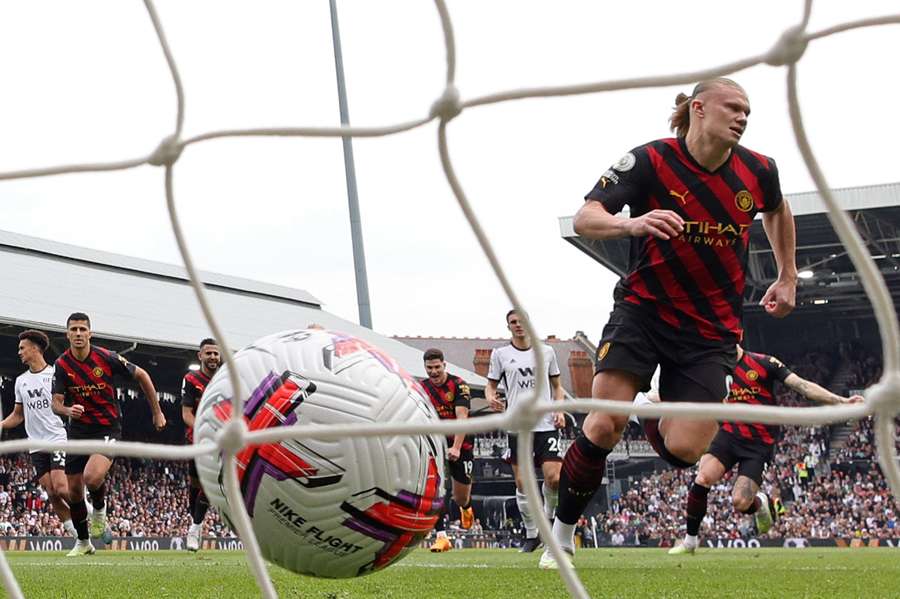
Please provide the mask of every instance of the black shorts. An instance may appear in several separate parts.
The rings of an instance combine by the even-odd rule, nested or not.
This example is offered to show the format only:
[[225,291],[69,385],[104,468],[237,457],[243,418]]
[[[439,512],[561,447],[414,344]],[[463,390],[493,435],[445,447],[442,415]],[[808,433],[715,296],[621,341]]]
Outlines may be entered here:
[[[561,462],[560,440],[558,430],[544,431],[533,432],[533,462],[535,467],[539,468],[545,462]],[[512,464],[519,464],[518,455],[518,450],[517,435],[510,433],[508,436],[508,462]]]
[[597,347],[596,371],[621,370],[636,375],[641,381],[641,391],[648,391],[653,372],[660,366],[660,397],[662,401],[720,403],[726,398],[730,388],[730,381],[737,359],[735,343],[720,343],[692,338],[686,332],[675,329],[657,317],[637,308],[617,305],[611,314]]
[[473,449],[461,449],[459,458],[455,461],[448,461],[448,468],[452,479],[464,485],[471,485],[473,481],[472,475],[474,466],[474,456]]
[[762,485],[762,476],[766,465],[772,462],[774,455],[774,445],[769,445],[759,441],[749,440],[720,429],[714,438],[707,452],[720,461],[727,472],[731,470],[735,464],[739,465],[737,474],[748,477],[758,485]]
[[[68,440],[72,441],[77,440],[102,440],[108,443],[112,443],[120,439],[122,435],[121,426],[117,424],[112,426],[71,425],[68,430]],[[67,456],[65,467],[66,474],[82,474],[90,455],[78,454],[69,453]],[[108,459],[113,460],[113,456],[106,456]]]
[[63,451],[56,451],[48,452],[41,451],[30,453],[30,457],[32,464],[36,471],[36,478],[39,479],[52,470],[64,470],[66,465],[66,453]]

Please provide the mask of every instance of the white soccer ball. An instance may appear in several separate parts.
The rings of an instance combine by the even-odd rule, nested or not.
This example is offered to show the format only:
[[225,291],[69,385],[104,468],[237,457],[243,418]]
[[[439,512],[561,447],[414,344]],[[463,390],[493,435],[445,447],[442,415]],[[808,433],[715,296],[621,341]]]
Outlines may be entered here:
[[[244,448],[236,457],[241,491],[264,557],[281,566],[302,574],[334,578],[351,577],[377,571],[402,558],[430,532],[439,516],[443,497],[443,467],[447,445],[442,436],[419,434],[368,438],[346,437],[339,440],[291,439],[274,444]],[[234,354],[234,362],[246,394],[244,418],[250,430],[292,425],[345,425],[350,432],[356,424],[376,422],[430,423],[439,420],[423,389],[386,354],[366,342],[342,333],[313,329],[281,332],[264,338]],[[224,364],[207,387],[196,412],[194,443],[213,440],[231,413],[232,386]],[[205,494],[230,524],[232,509],[224,496],[222,455],[218,452],[197,457],[196,464]]]

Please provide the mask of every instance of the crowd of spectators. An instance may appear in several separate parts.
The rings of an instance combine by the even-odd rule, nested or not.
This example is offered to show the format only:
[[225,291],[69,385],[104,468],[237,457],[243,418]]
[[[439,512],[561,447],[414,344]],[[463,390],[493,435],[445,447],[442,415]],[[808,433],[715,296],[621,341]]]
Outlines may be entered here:
[[[830,427],[784,427],[774,462],[766,471],[762,489],[784,502],[786,512],[766,536],[780,538],[899,538],[898,507],[877,463],[871,417],[854,423],[844,446],[830,455]],[[669,470],[634,480],[621,491],[610,495],[608,513],[598,515],[598,535],[632,544],[655,540],[666,546],[683,536],[686,495],[696,473],[692,470]],[[836,357],[821,353],[808,354],[790,365],[793,371],[810,380],[828,382],[835,372],[842,371],[843,379],[834,391],[844,395],[866,387],[879,379],[881,372],[878,361],[858,348],[845,346]],[[734,539],[755,536],[752,519],[734,511],[730,498],[733,476],[729,475],[710,490],[707,515],[701,529],[701,535],[722,539]],[[791,406],[811,405],[796,393],[781,387],[779,404]],[[900,423],[898,419],[895,432],[900,439]]]
[[[186,462],[156,461],[140,459],[117,459],[107,479],[109,523],[115,536],[155,537],[184,535],[191,521],[188,511],[188,475]],[[49,503],[46,492],[33,479],[33,470],[26,454],[0,457],[0,534],[7,536],[58,536],[63,534],[61,524]],[[227,537],[233,535],[221,519],[216,509],[211,508],[205,521],[207,536]]]
[[[767,536],[818,538],[834,537],[898,538],[898,507],[877,465],[871,418],[854,423],[842,447],[831,448],[831,430],[827,427],[785,427],[774,461],[765,474],[763,489],[782,500],[787,510]],[[190,523],[187,507],[187,462],[117,459],[108,481],[109,522],[116,536],[182,536]],[[696,472],[689,470],[666,470],[638,478],[619,481],[608,497],[609,509],[590,523],[578,523],[585,544],[593,543],[594,529],[598,540],[632,545],[650,540],[666,545],[684,535],[684,510],[687,492]],[[47,499],[46,493],[36,483],[27,454],[0,456],[0,536],[62,535],[62,528]],[[833,354],[815,352],[788,361],[793,371],[805,378],[829,384],[839,371],[842,376],[833,390],[842,394],[867,387],[881,375],[877,359],[849,346]],[[754,535],[752,519],[734,512],[730,499],[732,476],[728,476],[710,490],[708,512],[700,534],[729,540]],[[503,433],[480,435],[476,445],[485,462],[493,464],[506,449],[506,439]],[[207,536],[233,536],[213,507],[207,518]],[[780,387],[779,402],[784,405],[810,405],[795,393]],[[641,442],[640,435],[631,430],[628,442]]]

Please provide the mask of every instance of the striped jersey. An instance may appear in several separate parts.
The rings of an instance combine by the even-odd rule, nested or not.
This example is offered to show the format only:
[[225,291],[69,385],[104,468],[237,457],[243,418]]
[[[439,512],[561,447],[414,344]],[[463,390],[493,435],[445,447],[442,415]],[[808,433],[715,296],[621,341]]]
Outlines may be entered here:
[[[470,408],[471,398],[470,388],[461,377],[448,374],[447,378],[443,385],[435,385],[428,377],[422,381],[422,386],[426,392],[440,419],[456,419],[455,407]],[[466,435],[462,449],[469,450],[474,447],[474,435]],[[448,446],[452,446],[455,437],[451,435],[447,437]]]
[[80,419],[70,421],[70,426],[119,426],[120,410],[115,384],[115,377],[120,376],[133,379],[137,368],[125,358],[103,347],[91,345],[89,353],[85,360],[78,360],[69,348],[55,361],[55,372],[53,382],[53,394],[63,394],[66,407],[76,404],[84,405],[84,413]]
[[[197,371],[190,371],[183,377],[181,392],[181,400],[182,406],[190,409],[192,414],[196,416],[196,411],[206,387],[210,381],[210,377],[205,374],[202,369]],[[193,428],[185,426],[186,440],[190,443],[193,439]]]
[[608,212],[615,215],[628,204],[631,217],[637,217],[656,209],[675,211],[685,222],[684,232],[676,239],[664,240],[649,236],[631,238],[629,270],[616,286],[615,303],[636,306],[652,313],[668,324],[698,339],[728,343],[739,343],[743,331],[741,322],[750,226],[756,214],[776,209],[783,201],[776,164],[772,159],[736,145],[724,164],[711,173],[690,156],[684,138],[669,138],[651,142],[633,149],[603,174],[585,199],[600,201]]
[[[726,403],[742,402],[754,405],[775,406],[776,402],[774,388],[776,382],[783,382],[792,372],[778,359],[769,355],[744,351],[734,370],[730,391]],[[762,443],[766,445],[773,445],[780,437],[781,427],[777,425],[724,421],[721,426],[722,430],[745,439]]]

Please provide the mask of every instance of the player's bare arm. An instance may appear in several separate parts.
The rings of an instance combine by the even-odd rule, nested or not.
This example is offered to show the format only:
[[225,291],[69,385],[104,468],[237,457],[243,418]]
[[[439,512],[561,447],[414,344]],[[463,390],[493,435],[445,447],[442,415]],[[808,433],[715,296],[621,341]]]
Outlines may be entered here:
[[864,401],[864,397],[860,395],[854,395],[850,397],[843,397],[833,393],[813,382],[807,380],[793,373],[784,380],[785,385],[810,400],[829,405],[862,403]]
[[[560,376],[549,376],[551,391],[554,401],[563,401],[565,398],[565,393],[560,380]],[[564,428],[566,424],[565,416],[565,412],[556,412],[553,414],[554,420],[554,426],[557,428]]]
[[139,384],[150,405],[152,414],[154,427],[159,431],[166,427],[166,419],[162,412],[155,387],[148,373],[140,367],[136,367],[134,377]]
[[586,201],[575,215],[573,223],[575,232],[583,237],[591,239],[613,239],[631,236],[645,236],[650,235],[663,239],[671,239],[679,236],[684,229],[684,221],[677,213],[667,210],[653,210],[636,218],[624,218],[610,214],[599,201]]
[[[464,433],[459,433],[454,436],[453,445],[448,450],[448,459],[451,461],[455,461],[459,459],[461,450],[466,436]],[[469,409],[462,406],[457,406],[455,409],[455,413],[456,419],[467,419],[469,416]]]
[[76,420],[80,419],[84,411],[83,405],[78,404],[74,404],[68,407],[64,405],[64,395],[58,393],[52,395],[51,408],[54,413],[58,415]]
[[491,409],[496,412],[500,412],[504,411],[504,405],[498,396],[497,391],[497,386],[499,381],[489,379],[485,389],[485,396]]
[[0,428],[5,429],[11,429],[18,426],[24,422],[24,410],[23,405],[17,403],[12,413],[1,421],[0,422]]
[[185,427],[190,428],[194,428],[195,419],[194,415],[190,407],[182,406],[182,417]]
[[778,276],[759,303],[772,317],[782,318],[788,315],[795,307],[795,302],[797,278],[797,270],[795,257],[796,243],[796,235],[794,219],[788,202],[785,198],[775,210],[763,213],[763,225],[768,239],[773,251],[778,270]]

